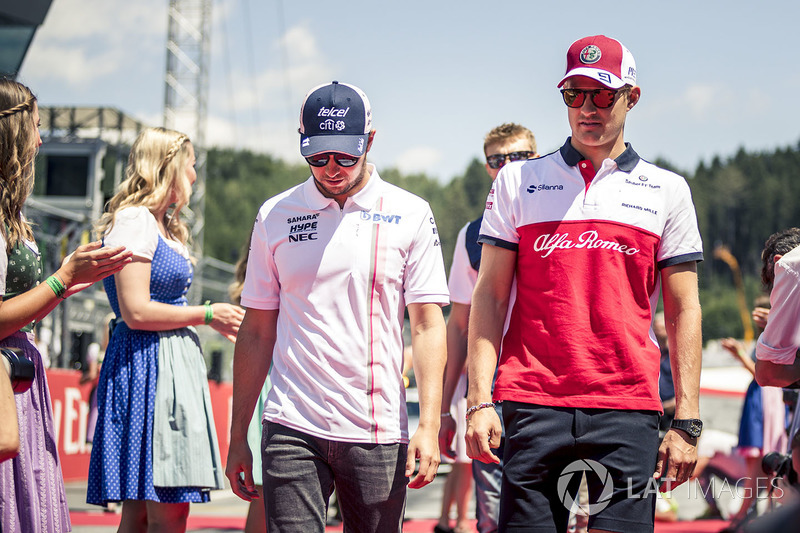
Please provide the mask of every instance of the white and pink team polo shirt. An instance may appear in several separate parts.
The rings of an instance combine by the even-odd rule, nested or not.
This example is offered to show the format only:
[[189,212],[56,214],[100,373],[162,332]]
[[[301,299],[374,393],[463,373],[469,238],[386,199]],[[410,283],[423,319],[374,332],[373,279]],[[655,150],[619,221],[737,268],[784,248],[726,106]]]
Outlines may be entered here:
[[596,174],[590,161],[584,159],[568,142],[557,152],[533,160],[505,165],[488,195],[479,242],[517,251],[516,287],[502,345],[499,372],[494,391],[494,398],[542,405],[587,408],[661,410],[658,387],[660,353],[650,326],[659,295],[661,268],[686,262],[702,260],[702,245],[689,187],[683,178],[640,159],[630,146],[615,160],[606,159]]
[[450,295],[450,300],[455,303],[470,305],[474,288],[477,280],[477,271],[471,266],[465,243],[466,239],[466,231],[469,224],[466,224],[459,232],[457,236],[448,284]]
[[797,356],[797,351],[800,346],[800,329],[798,325],[800,321],[800,247],[796,247],[779,259],[774,266],[775,275],[773,288],[770,294],[771,308],[767,325],[757,342],[756,355],[758,359],[778,364],[790,365],[794,363]]
[[408,442],[407,417],[402,373],[403,361],[402,331],[405,307],[412,303],[448,304],[448,291],[438,232],[428,202],[381,179],[374,167],[370,165],[371,176],[365,187],[347,200],[342,210],[334,200],[323,196],[311,179],[268,200],[259,210],[253,233],[241,305],[258,309],[279,309],[278,332],[270,375],[272,385],[262,418],[320,437],[336,441],[385,443]]

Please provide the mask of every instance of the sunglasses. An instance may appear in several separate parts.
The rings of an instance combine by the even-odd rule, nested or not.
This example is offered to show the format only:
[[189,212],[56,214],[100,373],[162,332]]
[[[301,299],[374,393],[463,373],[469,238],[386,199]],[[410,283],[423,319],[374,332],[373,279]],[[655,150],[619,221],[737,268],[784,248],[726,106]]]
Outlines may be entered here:
[[491,169],[498,169],[504,166],[507,159],[512,162],[524,160],[528,159],[533,156],[534,152],[530,151],[519,151],[506,154],[495,154],[486,156],[486,162]]
[[612,106],[618,93],[626,89],[619,89],[615,90],[609,89],[576,89],[571,88],[560,90],[564,101],[567,106],[571,108],[579,108],[583,106],[587,94],[589,94],[592,102],[595,107],[604,109]]
[[355,165],[360,158],[358,157],[340,153],[327,152],[313,155],[305,158],[308,164],[314,167],[323,167],[327,165],[331,157],[332,157],[339,166],[344,167],[351,167]]

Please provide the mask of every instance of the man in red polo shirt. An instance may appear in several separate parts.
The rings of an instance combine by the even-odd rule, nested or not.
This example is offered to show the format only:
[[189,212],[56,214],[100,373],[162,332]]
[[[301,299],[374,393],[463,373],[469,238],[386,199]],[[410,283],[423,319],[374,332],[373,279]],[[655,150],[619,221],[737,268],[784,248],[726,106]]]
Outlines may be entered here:
[[[674,486],[688,480],[696,461],[696,441],[701,428],[698,405],[701,341],[696,265],[702,258],[702,245],[689,188],[684,178],[641,159],[623,137],[626,116],[641,99],[633,56],[619,41],[601,35],[579,39],[568,49],[566,74],[559,83],[573,134],[558,151],[537,159],[505,165],[489,192],[479,239],[483,246],[481,265],[473,298],[469,329],[468,455],[485,463],[498,461],[490,449],[499,443],[500,422],[492,406],[502,400],[506,436],[499,530],[504,531],[566,531],[570,510],[588,514],[590,531],[653,532],[653,498],[668,479]],[[659,448],[658,425],[662,408],[658,392],[660,352],[650,324],[662,289],[676,397],[675,419]],[[588,506],[576,504],[575,491],[584,472],[591,492]],[[493,394],[491,387],[498,352],[501,358]]]

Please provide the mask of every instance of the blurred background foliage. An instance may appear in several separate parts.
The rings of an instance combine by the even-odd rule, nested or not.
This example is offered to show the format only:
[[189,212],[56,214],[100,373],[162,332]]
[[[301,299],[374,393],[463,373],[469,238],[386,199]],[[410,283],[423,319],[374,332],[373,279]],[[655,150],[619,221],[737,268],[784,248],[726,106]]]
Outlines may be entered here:
[[[741,271],[744,299],[749,310],[754,299],[762,290],[760,282],[761,254],[765,240],[776,231],[800,224],[800,180],[796,177],[800,166],[800,144],[795,146],[764,152],[748,152],[741,150],[727,159],[716,157],[709,163],[702,163],[693,171],[675,168],[666,160],[657,160],[656,164],[675,171],[686,177],[692,191],[704,244],[705,261],[699,266],[704,341],[728,336],[741,337],[744,328],[738,303],[733,270],[727,262],[715,258],[714,249],[724,245],[736,260]],[[211,149],[208,154],[205,254],[226,262],[235,263],[246,244],[258,209],[266,199],[307,179],[309,172],[306,164],[291,164],[264,154],[226,149]],[[482,161],[474,159],[461,174],[444,184],[424,174],[405,175],[393,168],[378,169],[382,178],[422,197],[430,203],[437,222],[446,266],[449,271],[457,234],[461,227],[481,214],[490,184]]]

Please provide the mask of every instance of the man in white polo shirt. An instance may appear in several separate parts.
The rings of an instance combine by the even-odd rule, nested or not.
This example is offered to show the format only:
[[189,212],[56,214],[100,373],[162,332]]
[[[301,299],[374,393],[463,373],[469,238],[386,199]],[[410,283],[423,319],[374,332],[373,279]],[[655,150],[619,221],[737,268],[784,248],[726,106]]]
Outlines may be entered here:
[[[559,82],[572,134],[559,151],[523,162],[510,163],[501,170],[489,193],[480,233],[482,256],[471,308],[468,355],[469,379],[467,449],[473,460],[498,462],[491,449],[499,443],[501,432],[493,401],[502,401],[506,433],[499,531],[566,531],[570,511],[576,509],[575,490],[584,472],[589,486],[589,530],[597,531],[653,532],[653,505],[659,484],[670,478],[678,485],[689,477],[696,461],[696,440],[700,433],[699,396],[701,341],[696,262],[702,259],[702,245],[688,185],[682,177],[643,161],[623,138],[626,116],[641,98],[633,56],[619,41],[600,35],[574,41],[567,54],[567,70]],[[661,286],[676,395],[676,416],[659,449],[658,421],[662,407],[658,391],[660,353],[651,325]],[[499,352],[500,362],[493,393],[491,386]]]
[[[433,481],[440,460],[437,440],[443,373],[446,356],[445,325],[440,306],[448,304],[448,291],[437,227],[426,201],[381,179],[375,167],[365,159],[375,137],[369,101],[360,88],[335,81],[310,90],[301,109],[301,153],[307,160],[312,175],[307,181],[266,201],[259,211],[252,234],[248,265],[241,302],[247,308],[234,353],[234,388],[231,442],[226,472],[235,493],[247,501],[254,497],[250,454],[245,437],[250,416],[270,365],[271,390],[264,408],[262,447],[264,494],[268,530],[291,532],[324,532],[326,504],[335,485],[345,530],[369,532],[401,531],[407,485],[416,489]],[[402,329],[405,309],[409,317],[421,414],[418,431],[409,439],[405,401]]]
[[787,387],[800,380],[800,360],[797,356],[797,352],[800,347],[800,228],[789,228],[772,234],[767,240],[762,255],[762,282],[770,292],[771,308],[767,324],[757,343],[756,350],[756,379],[761,386]]

